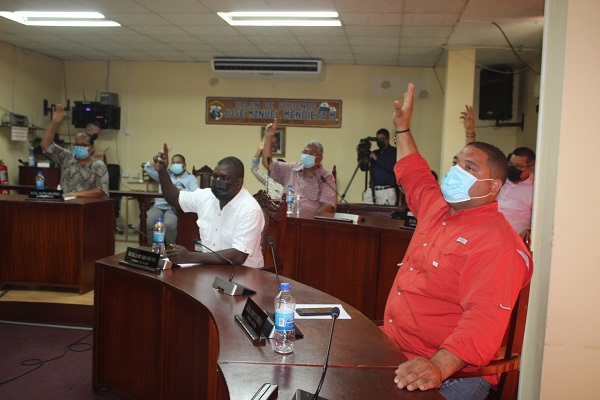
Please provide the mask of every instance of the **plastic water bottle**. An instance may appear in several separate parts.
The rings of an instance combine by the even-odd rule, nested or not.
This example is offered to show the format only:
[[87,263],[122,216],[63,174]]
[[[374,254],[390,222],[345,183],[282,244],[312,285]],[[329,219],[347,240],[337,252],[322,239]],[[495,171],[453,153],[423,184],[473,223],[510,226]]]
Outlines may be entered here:
[[160,254],[162,257],[165,253],[165,227],[163,223],[162,218],[158,218],[153,228],[153,235],[152,252]]
[[280,292],[276,297],[274,302],[275,308],[275,323],[274,346],[274,352],[281,354],[289,354],[293,352],[294,348],[295,339],[294,316],[296,301],[290,290],[290,284],[285,282],[280,284]]
[[34,154],[33,150],[34,151],[33,147],[29,147],[29,153],[28,166],[33,167],[31,166],[36,166],[36,163]]
[[43,190],[45,187],[45,178],[42,172],[43,171],[38,171],[38,172],[35,179],[35,185],[37,190]]
[[286,195],[287,211],[287,215],[290,216],[294,214],[295,202],[294,192],[290,183],[287,188]]

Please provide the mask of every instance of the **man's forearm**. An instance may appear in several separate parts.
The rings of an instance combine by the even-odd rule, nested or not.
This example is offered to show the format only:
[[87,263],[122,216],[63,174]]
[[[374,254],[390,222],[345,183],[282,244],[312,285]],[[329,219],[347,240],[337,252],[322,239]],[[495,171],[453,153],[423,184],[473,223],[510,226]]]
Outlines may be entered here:
[[442,380],[445,380],[453,374],[467,366],[467,363],[449,351],[443,348],[439,349],[430,360],[440,369],[442,376]]
[[164,169],[158,172],[159,180],[164,197],[170,205],[176,208],[176,209],[180,209],[178,199],[179,195],[179,191],[175,185],[172,182],[167,170]]
[[274,137],[266,136],[265,141],[264,148],[262,152],[262,162],[265,167],[268,171],[270,168],[269,161],[272,161],[271,155],[272,157],[271,147],[273,138]]

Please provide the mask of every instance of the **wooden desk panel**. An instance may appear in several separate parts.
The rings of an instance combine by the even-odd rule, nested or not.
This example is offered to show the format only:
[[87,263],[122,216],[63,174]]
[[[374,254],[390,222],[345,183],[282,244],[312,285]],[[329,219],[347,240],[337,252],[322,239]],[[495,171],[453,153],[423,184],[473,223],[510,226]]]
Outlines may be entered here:
[[24,195],[2,195],[0,199],[0,225],[7,234],[3,236],[2,245],[3,256],[0,262],[0,282],[2,286],[9,284],[77,288],[80,294],[93,289],[93,273],[94,261],[114,253],[114,201],[106,199],[75,199],[63,202],[35,201],[28,201]]
[[[382,319],[386,301],[398,268],[397,264],[401,262],[412,236],[412,230],[402,229],[403,221],[373,216],[366,216],[357,224],[326,220],[314,219],[315,213],[302,212],[299,218],[289,217],[287,223],[284,264],[282,274],[318,289],[330,293],[357,308],[368,317],[375,320]],[[321,214],[329,217],[333,214]]]
[[[253,347],[232,316],[241,313],[247,298],[243,296],[228,297],[211,288],[215,276],[228,276],[229,266],[200,266],[153,273],[118,265],[121,254],[97,261],[96,268],[93,384],[95,390],[105,389],[128,398],[151,399],[175,399],[190,398],[231,399],[250,398],[264,382],[275,383],[286,389],[284,399],[295,387],[313,391],[318,382],[329,336],[330,320],[297,320],[298,325],[306,337],[297,341],[293,355],[282,356],[273,352],[271,345]],[[356,309],[342,302],[352,320],[337,320],[330,360],[330,375],[324,387],[330,399],[359,398],[422,399],[442,399],[438,392],[412,393],[391,388],[393,384],[393,369],[406,359],[400,350],[369,320]],[[237,266],[234,280],[258,292],[251,298],[264,309],[272,310],[277,287],[275,275],[265,271]],[[341,303],[336,298],[297,282],[289,281],[299,302]],[[354,389],[363,387],[358,392],[368,396],[356,396]]]

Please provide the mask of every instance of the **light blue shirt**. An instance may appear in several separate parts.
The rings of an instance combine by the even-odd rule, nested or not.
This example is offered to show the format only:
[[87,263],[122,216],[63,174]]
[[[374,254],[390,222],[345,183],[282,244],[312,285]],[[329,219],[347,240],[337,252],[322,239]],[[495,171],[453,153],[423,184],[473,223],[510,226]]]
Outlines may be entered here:
[[[178,177],[169,169],[168,173],[174,185],[183,191],[193,191],[199,188],[197,178],[186,171]],[[144,167],[145,172],[154,180],[158,182],[159,181],[159,177],[158,173],[153,166],[152,167],[149,160]],[[155,201],[154,207],[164,210],[168,210],[172,208],[164,198],[156,198]],[[162,193],[162,189],[159,184],[159,193]]]

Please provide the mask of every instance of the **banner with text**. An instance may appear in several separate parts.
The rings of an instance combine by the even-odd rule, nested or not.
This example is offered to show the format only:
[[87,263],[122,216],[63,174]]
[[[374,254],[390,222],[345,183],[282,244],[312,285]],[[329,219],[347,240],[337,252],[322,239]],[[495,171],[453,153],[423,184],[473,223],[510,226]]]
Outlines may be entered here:
[[273,122],[274,118],[278,118],[278,124],[282,126],[317,127],[337,128],[341,127],[342,100],[281,99],[247,98],[206,97],[206,124],[245,125],[259,125],[263,126]]

